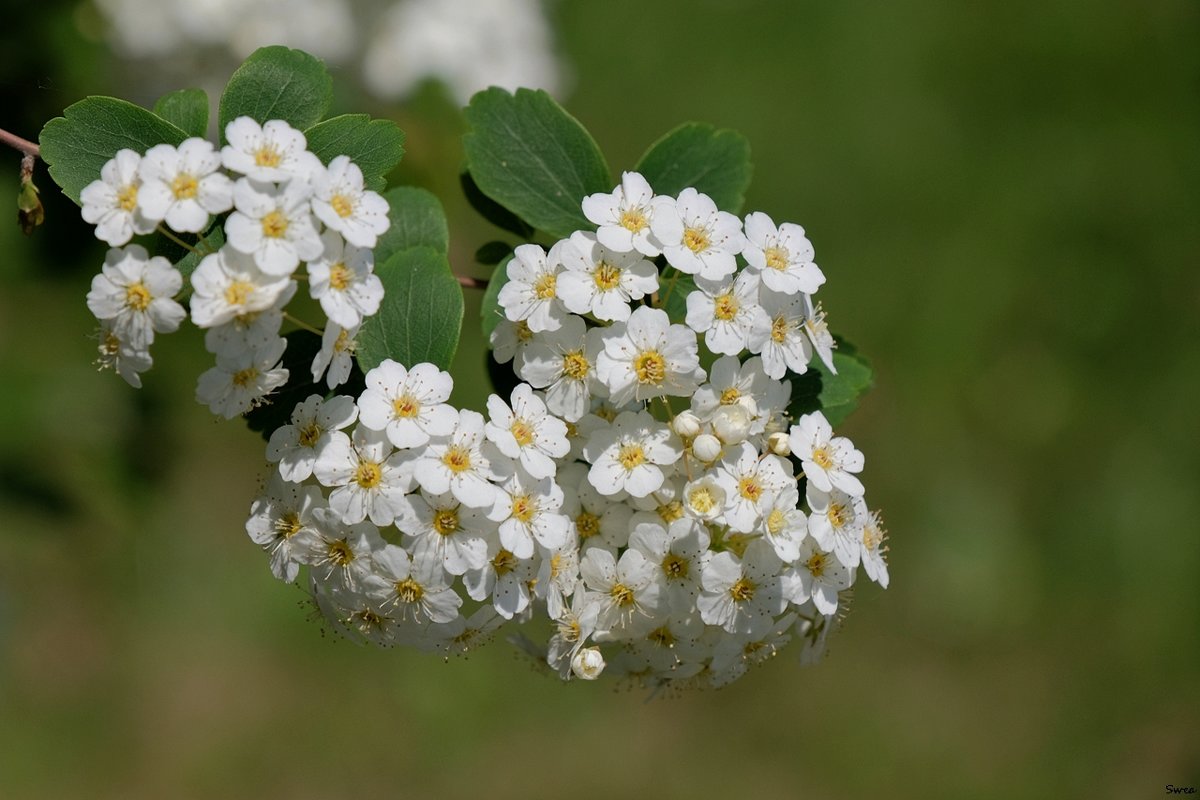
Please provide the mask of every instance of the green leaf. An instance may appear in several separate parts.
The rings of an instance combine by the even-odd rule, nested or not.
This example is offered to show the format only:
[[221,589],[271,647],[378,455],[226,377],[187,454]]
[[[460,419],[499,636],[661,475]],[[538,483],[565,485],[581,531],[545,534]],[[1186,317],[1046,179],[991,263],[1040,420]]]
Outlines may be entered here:
[[332,99],[332,80],[322,61],[302,51],[280,46],[262,47],[252,53],[232,75],[220,99],[218,119],[221,142],[225,141],[225,129],[229,122],[241,116],[248,116],[261,123],[274,119],[284,120],[302,132],[324,118]]
[[68,197],[79,204],[81,191],[90,183],[99,179],[102,167],[121,149],[128,148],[141,154],[154,145],[163,143],[178,145],[188,137],[186,132],[145,109],[123,100],[109,97],[89,97],[64,109],[64,116],[50,120],[40,133],[41,158],[48,164],[50,175]]
[[873,382],[872,371],[868,361],[859,354],[853,344],[835,336],[837,347],[834,351],[833,360],[837,373],[832,373],[816,356],[805,374],[792,377],[792,393],[788,411],[794,418],[820,409],[834,428],[842,423],[857,406],[859,400],[870,388]]
[[389,205],[389,228],[378,240],[375,250],[376,263],[382,263],[396,253],[416,247],[429,247],[443,254],[448,253],[448,229],[445,215],[440,202],[435,195],[424,189],[413,187],[396,187],[383,194]]
[[322,346],[321,337],[307,330],[294,330],[284,335],[288,342],[282,358],[282,366],[290,371],[287,383],[268,397],[268,402],[253,408],[243,416],[251,430],[261,433],[264,440],[269,440],[272,433],[278,428],[290,422],[291,414],[297,404],[313,394],[325,397],[328,393],[325,383],[316,384],[312,379],[312,363]]
[[529,240],[534,235],[534,229],[510,211],[482,193],[469,172],[461,172],[460,181],[465,196],[472,208],[492,224],[502,229],[513,233],[525,240]]
[[676,196],[683,188],[693,187],[712,198],[720,209],[737,214],[742,207],[752,172],[749,143],[739,132],[726,129],[719,130],[707,124],[693,122],[684,124],[668,133],[650,146],[637,165],[636,171],[643,175],[657,194]]
[[405,134],[393,121],[382,119],[372,120],[367,114],[346,114],[318,123],[305,131],[309,149],[327,166],[337,155],[347,155],[362,170],[366,188],[380,193],[386,187],[386,176],[401,160],[405,152],[404,146]]
[[659,292],[660,296],[659,307],[666,311],[671,321],[675,323],[683,323],[687,313],[686,297],[697,288],[693,278],[688,274],[679,272],[673,268],[668,268],[661,274]]
[[612,191],[611,179],[607,164],[590,134],[545,92],[519,88],[515,95],[496,87],[475,94],[464,113],[471,130],[462,139],[470,172],[481,191],[531,225],[556,237],[566,237],[575,230],[594,228],[581,211],[581,200],[591,193]]
[[198,137],[206,136],[210,110],[208,95],[203,89],[192,88],[175,91],[162,96],[154,105],[154,113],[186,132],[189,136]]
[[501,261],[494,269],[481,302],[481,322],[486,347],[490,348],[491,334],[505,314],[497,301],[501,289],[508,282],[507,267],[511,256]]
[[492,241],[486,243],[478,248],[474,256],[476,263],[487,265],[494,265],[499,263],[513,253],[514,247],[505,242],[501,241]]
[[363,370],[370,370],[389,357],[408,366],[421,362],[431,362],[446,370],[452,361],[460,335],[463,317],[464,301],[462,289],[452,273],[446,255],[430,247],[416,247],[392,254],[376,271],[384,286],[385,296],[379,312],[365,321],[358,335],[357,359]]

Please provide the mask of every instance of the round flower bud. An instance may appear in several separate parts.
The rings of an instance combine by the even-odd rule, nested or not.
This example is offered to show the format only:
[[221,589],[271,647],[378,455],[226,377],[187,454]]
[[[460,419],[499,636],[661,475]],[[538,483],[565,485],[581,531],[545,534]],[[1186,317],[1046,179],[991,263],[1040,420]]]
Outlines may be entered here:
[[712,424],[717,437],[726,444],[736,444],[746,440],[753,417],[740,404],[720,407],[713,417]]
[[699,419],[695,413],[690,410],[685,410],[675,417],[672,424],[675,433],[684,438],[692,438],[699,434],[701,430],[701,424]]
[[586,680],[594,680],[599,677],[606,665],[600,649],[593,647],[581,649],[573,658],[571,664],[572,672],[579,678]]
[[780,431],[772,432],[768,437],[768,444],[770,451],[776,455],[783,457],[789,456],[791,452],[790,441],[790,437],[788,433]]
[[706,433],[696,437],[692,444],[692,452],[698,459],[705,463],[711,463],[721,456],[722,446],[720,440],[715,436]]

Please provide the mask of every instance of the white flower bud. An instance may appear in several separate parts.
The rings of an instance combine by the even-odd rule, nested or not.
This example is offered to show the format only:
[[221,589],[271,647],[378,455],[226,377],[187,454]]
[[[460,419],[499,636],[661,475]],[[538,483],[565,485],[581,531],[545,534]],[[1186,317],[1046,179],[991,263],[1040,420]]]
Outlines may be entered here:
[[712,425],[717,437],[726,444],[736,444],[745,440],[750,428],[752,417],[742,405],[730,405],[719,408],[713,416]]
[[692,482],[685,487],[684,494],[686,508],[694,516],[703,520],[712,520],[723,512],[725,503],[725,492],[712,476],[707,476]]
[[579,678],[586,680],[594,680],[599,677],[606,665],[600,649],[593,647],[581,649],[573,658],[571,664],[572,672]]
[[692,444],[692,452],[698,459],[705,463],[711,463],[721,456],[722,446],[720,440],[715,436],[705,433],[696,437]]
[[791,453],[790,440],[789,434],[781,431],[771,433],[768,437],[768,444],[770,451],[776,455],[783,457],[787,457]]
[[672,426],[674,430],[680,437],[689,438],[693,437],[700,433],[701,429],[701,424],[699,419],[695,413],[690,410],[685,410],[675,417]]

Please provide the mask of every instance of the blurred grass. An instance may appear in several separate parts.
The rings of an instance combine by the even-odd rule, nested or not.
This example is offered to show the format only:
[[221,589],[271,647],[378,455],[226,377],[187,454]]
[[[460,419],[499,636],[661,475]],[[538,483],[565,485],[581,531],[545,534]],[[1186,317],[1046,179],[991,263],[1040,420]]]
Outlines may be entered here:
[[[594,132],[615,171],[629,167],[659,134],[690,118],[739,129],[751,139],[757,171],[747,206],[806,226],[829,280],[821,294],[832,324],[875,362],[876,388],[845,428],[868,455],[867,483],[893,534],[891,590],[862,586],[825,662],[801,671],[790,651],[726,690],[646,703],[642,694],[544,679],[502,643],[450,664],[417,653],[369,651],[322,637],[297,606],[301,593],[274,581],[240,528],[262,464],[261,440],[234,424],[218,424],[191,397],[204,357],[195,331],[163,339],[142,393],[90,368],[94,350],[84,296],[102,253],[66,202],[51,203],[46,227],[27,240],[0,224],[0,420],[0,798],[147,797],[513,796],[1141,797],[1200,782],[1200,614],[1197,479],[1200,133],[1200,11],[1194,3],[896,3],[614,2],[554,6],[576,88],[567,106]],[[1,60],[6,126],[25,135],[86,93],[136,94],[97,48],[78,44],[70,6],[48,6],[21,19]],[[432,89],[395,113],[410,136],[400,178],[431,187],[448,205],[457,268],[485,276],[470,254],[497,233],[471,218],[457,191],[460,121]],[[487,386],[473,333],[479,298],[468,296],[467,334],[456,364],[456,402],[480,407]],[[15,193],[16,159],[0,181]]]

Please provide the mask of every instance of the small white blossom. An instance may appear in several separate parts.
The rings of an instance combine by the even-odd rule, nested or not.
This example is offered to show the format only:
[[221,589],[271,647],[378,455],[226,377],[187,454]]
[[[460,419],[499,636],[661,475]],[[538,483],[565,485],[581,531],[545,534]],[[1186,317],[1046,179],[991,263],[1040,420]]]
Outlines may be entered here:
[[730,551],[719,552],[710,559],[703,573],[702,580],[703,591],[697,599],[697,607],[703,620],[708,624],[718,626],[730,633],[747,633],[759,630],[784,610],[786,604],[779,575],[781,563],[771,546],[759,539],[749,543],[741,560]]
[[294,180],[281,186],[241,179],[234,186],[233,196],[236,209],[225,222],[227,240],[233,248],[252,256],[261,270],[275,276],[289,276],[302,260],[315,259],[323,253],[323,243],[314,226],[309,201],[312,189],[303,180]]
[[353,355],[357,347],[356,336],[360,326],[345,329],[332,322],[325,327],[322,338],[322,346],[312,364],[312,373],[314,382],[319,381],[322,375],[326,374],[326,384],[331,389],[344,384],[348,379],[353,366]]
[[569,520],[559,512],[563,503],[563,491],[549,478],[538,479],[527,476],[517,469],[503,484],[494,491],[495,499],[489,519],[499,523],[499,535],[501,546],[510,551],[519,559],[528,559],[534,555],[536,543],[547,549],[555,549],[565,546],[569,539]]
[[314,464],[326,446],[337,440],[345,440],[344,445],[349,446],[349,439],[341,430],[354,422],[358,412],[354,399],[346,396],[336,396],[326,401],[321,395],[311,395],[294,408],[290,416],[290,424],[282,425],[271,434],[266,453],[268,463],[278,463],[279,473],[284,480],[295,483],[303,482],[312,474]]
[[297,178],[306,181],[312,179],[323,167],[317,157],[308,151],[305,135],[282,120],[272,120],[261,125],[250,117],[242,116],[230,122],[225,131],[228,144],[221,150],[221,160],[226,168],[260,182],[282,182]]
[[432,441],[425,449],[416,465],[416,477],[424,491],[436,494],[450,492],[462,503],[473,508],[482,508],[494,505],[496,488],[488,481],[499,476],[483,446],[486,442],[484,418],[479,413],[468,410],[460,410],[455,425],[448,435]]
[[612,495],[624,490],[634,497],[645,497],[658,489],[664,481],[664,467],[674,464],[682,455],[681,443],[669,427],[655,419],[648,413],[627,411],[621,413],[610,428],[599,430],[592,435],[584,449],[585,455],[592,466],[589,472],[589,481],[601,494]]
[[524,244],[515,248],[514,256],[508,263],[506,270],[508,281],[501,289],[497,299],[508,320],[515,322],[525,322],[531,332],[559,330],[567,316],[566,310],[558,296],[558,277],[561,272],[560,252],[564,243],[560,242],[552,248],[549,255],[537,244]]
[[441,569],[422,569],[420,563],[413,560],[403,548],[392,544],[388,544],[370,554],[374,569],[364,580],[364,591],[385,608],[393,609],[399,619],[419,622],[448,623],[457,617],[462,600],[445,582]]
[[422,492],[407,496],[409,507],[405,514],[396,520],[396,525],[405,535],[405,544],[418,560],[438,562],[450,575],[462,575],[468,571],[481,569],[487,559],[487,537],[495,535],[496,525],[488,520],[482,509],[473,509],[463,505],[450,494],[435,495]]
[[271,569],[276,578],[290,583],[295,581],[305,552],[311,548],[317,539],[315,509],[324,507],[324,499],[319,489],[313,486],[301,486],[286,482],[274,474],[267,485],[265,495],[254,501],[245,528],[250,538],[270,554]]
[[596,236],[600,244],[612,251],[624,253],[634,250],[648,257],[659,256],[661,249],[651,232],[654,193],[644,176],[634,172],[623,172],[621,183],[611,194],[598,193],[587,196],[582,202],[582,211],[589,220],[599,226]]
[[113,327],[114,320],[102,320],[98,334],[99,344],[97,349],[99,354],[96,364],[100,370],[112,368],[133,388],[142,388],[140,374],[151,368],[153,360],[146,346],[138,347],[123,338]]
[[761,354],[765,374],[774,379],[781,379],[788,370],[799,375],[806,372],[813,353],[811,334],[806,329],[807,312],[804,297],[800,295],[785,295],[763,290],[760,294],[760,303],[764,313],[757,318],[751,327],[748,338],[748,348],[751,353]]
[[545,401],[549,411],[562,416],[567,422],[576,422],[586,414],[597,383],[596,374],[597,357],[603,346],[601,329],[588,330],[582,319],[571,315],[557,331],[537,335],[528,346],[517,373],[532,386],[545,390]]
[[621,405],[632,400],[641,401],[660,396],[690,396],[706,375],[699,365],[696,333],[686,326],[671,324],[665,311],[643,306],[632,313],[628,322],[615,324],[601,333],[604,348],[597,356],[597,375],[609,390],[612,403]]
[[705,343],[712,352],[727,355],[737,355],[747,347],[751,331],[756,325],[761,326],[766,313],[758,303],[759,281],[753,272],[743,271],[735,280],[715,283],[697,281],[697,290],[689,293],[686,299],[687,309],[686,324],[697,332],[705,333]]
[[812,486],[824,492],[829,492],[836,488],[852,496],[862,496],[865,491],[862,483],[855,474],[862,471],[864,464],[863,454],[853,446],[851,440],[845,437],[834,437],[832,428],[822,413],[818,411],[802,416],[790,430],[790,444],[792,453],[800,460],[805,474]]
[[312,180],[313,187],[312,208],[317,217],[330,229],[338,232],[352,245],[359,248],[374,248],[378,239],[389,227],[389,205],[380,194],[365,189],[362,171],[348,156],[340,155],[333,159],[326,170],[318,171]]
[[812,513],[809,519],[809,533],[823,550],[833,552],[841,563],[848,568],[856,567],[860,561],[863,526],[868,522],[869,516],[866,504],[862,497],[853,497],[837,489],[827,493],[817,488],[810,482],[806,489],[806,498]]
[[138,169],[142,184],[138,197],[139,206],[147,218],[164,221],[175,231],[199,233],[207,226],[210,214],[221,214],[233,207],[233,182],[220,171],[221,159],[209,141],[196,137],[185,140],[178,148],[165,144],[156,145],[147,151]]
[[861,540],[861,563],[869,578],[879,584],[882,588],[887,589],[889,582],[888,568],[884,553],[888,549],[884,546],[887,536],[887,532],[883,527],[879,512],[871,512],[864,523]]
[[784,594],[790,602],[800,605],[811,600],[820,614],[831,615],[836,611],[838,604],[838,593],[850,586],[851,578],[847,568],[832,554],[821,549],[813,539],[808,539],[803,544],[795,565],[785,571],[783,577]]
[[760,456],[756,448],[748,443],[742,443],[723,458],[716,471],[716,480],[726,494],[725,522],[734,530],[745,533],[752,531],[762,516],[763,507],[772,495],[781,491],[789,485],[794,485],[788,462],[774,455]]
[[141,245],[130,245],[122,249],[108,250],[102,272],[94,277],[87,299],[88,307],[98,319],[111,321],[111,329],[125,342],[136,349],[146,348],[153,340],[155,334],[176,331],[187,314],[181,305],[172,298],[182,288],[182,276],[164,257],[150,257]]
[[101,168],[101,180],[94,181],[83,189],[80,196],[82,217],[87,222],[96,226],[95,235],[113,247],[119,247],[127,243],[134,234],[147,234],[155,230],[156,222],[145,215],[139,206],[139,196],[142,183],[137,171],[142,160],[139,154],[129,149],[122,149]]
[[604,631],[620,630],[630,628],[639,629],[663,611],[665,603],[658,568],[637,549],[627,549],[618,561],[608,550],[593,548],[584,555],[580,564],[581,575],[586,587],[600,594],[597,629]]
[[576,232],[562,246],[560,256],[564,269],[557,277],[557,295],[569,311],[579,314],[591,314],[601,320],[627,320],[630,316],[630,303],[658,290],[658,272],[654,265],[637,253],[619,253],[602,246],[592,233]]
[[430,363],[419,363],[408,369],[391,359],[386,359],[366,374],[366,389],[359,399],[360,424],[369,429],[385,433],[394,446],[401,448],[419,447],[429,442],[432,437],[444,437],[453,432],[461,417],[447,402],[453,387],[451,375]]
[[409,508],[404,498],[413,485],[413,456],[406,452],[392,453],[392,447],[383,435],[366,429],[359,425],[351,438],[336,437],[323,447],[313,464],[313,473],[322,486],[335,487],[329,498],[329,506],[346,523],[355,524],[369,517],[374,525],[389,525]]
[[721,281],[736,271],[736,255],[742,251],[745,241],[740,220],[731,214],[718,210],[712,199],[692,188],[685,188],[677,198],[655,197],[651,224],[653,233],[661,244],[663,253],[670,264],[681,272],[696,275],[711,281]]
[[571,671],[576,677],[586,680],[594,680],[598,678],[605,668],[606,664],[601,651],[595,647],[587,647],[578,651],[571,659]]
[[216,366],[200,376],[196,392],[197,401],[207,406],[215,413],[230,419],[248,411],[274,390],[286,384],[289,371],[278,364],[288,343],[286,339],[278,338],[264,345],[233,355],[217,355]]
[[326,231],[321,237],[323,251],[320,256],[307,264],[310,295],[320,302],[322,309],[330,320],[343,328],[355,328],[366,317],[374,315],[378,310],[384,295],[383,283],[374,273],[374,252],[345,242],[335,231]]
[[825,281],[825,277],[819,267],[813,262],[814,250],[801,226],[790,223],[783,223],[777,227],[768,215],[761,212],[748,214],[745,220],[746,245],[743,251],[743,255],[750,268],[759,272],[764,285],[770,290],[788,295],[802,293],[813,295]]
[[567,427],[564,422],[548,413],[546,403],[535,394],[529,384],[521,383],[513,390],[511,408],[495,395],[490,395],[487,402],[490,419],[486,427],[486,435],[505,456],[517,461],[533,478],[549,478],[556,472],[556,460],[565,456],[571,448],[567,438]]
[[269,275],[258,268],[252,258],[229,247],[223,247],[216,252],[203,258],[191,277],[193,292],[190,302],[192,320],[198,327],[209,328],[226,324],[238,318],[247,318],[274,306],[286,295],[288,299],[295,290],[295,282],[286,276]]

